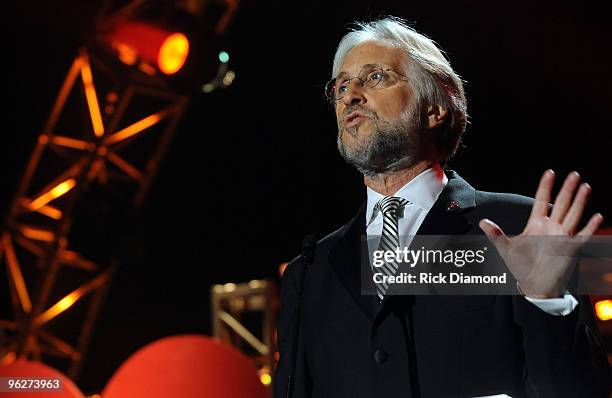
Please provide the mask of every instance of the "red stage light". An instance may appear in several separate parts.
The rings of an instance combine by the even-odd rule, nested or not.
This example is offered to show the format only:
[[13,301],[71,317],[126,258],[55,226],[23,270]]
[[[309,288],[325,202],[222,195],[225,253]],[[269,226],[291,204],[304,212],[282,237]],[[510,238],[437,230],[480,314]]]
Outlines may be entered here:
[[184,65],[189,54],[189,40],[184,34],[176,32],[170,32],[156,26],[142,22],[130,21],[116,24],[103,39],[117,52],[120,60],[129,65],[134,65],[138,60],[150,66],[154,66],[163,73],[169,75],[178,72]]
[[186,36],[181,33],[175,33],[166,38],[159,51],[158,60],[158,68],[164,73],[169,75],[178,72],[182,67],[186,61],[189,50],[189,42]]

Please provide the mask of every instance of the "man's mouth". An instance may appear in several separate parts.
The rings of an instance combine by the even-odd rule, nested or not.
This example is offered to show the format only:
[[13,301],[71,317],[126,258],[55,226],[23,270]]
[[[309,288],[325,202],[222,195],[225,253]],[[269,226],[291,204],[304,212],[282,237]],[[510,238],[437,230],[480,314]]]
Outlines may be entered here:
[[366,116],[359,112],[354,111],[354,112],[349,113],[345,118],[345,127],[349,127],[350,126],[358,123],[363,120]]

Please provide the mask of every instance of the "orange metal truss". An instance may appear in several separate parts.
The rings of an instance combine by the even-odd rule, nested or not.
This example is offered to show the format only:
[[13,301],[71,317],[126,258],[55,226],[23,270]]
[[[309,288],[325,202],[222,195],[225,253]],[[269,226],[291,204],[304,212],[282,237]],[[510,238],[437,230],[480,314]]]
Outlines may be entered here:
[[[189,100],[157,81],[120,75],[115,68],[86,48],[81,48],[68,72],[43,130],[40,134],[12,202],[8,216],[0,235],[0,266],[6,266],[12,313],[7,319],[0,319],[0,328],[5,329],[9,338],[0,347],[0,363],[8,363],[21,357],[45,361],[47,357],[64,358],[68,369],[63,369],[73,379],[77,377],[89,342],[91,332],[117,262],[113,260],[104,263],[71,249],[69,233],[74,222],[74,208],[95,183],[104,189],[116,179],[134,188],[123,192],[134,208],[140,206],[157,171],[160,162]],[[85,309],[76,339],[58,335],[50,330],[49,325],[59,323],[79,302]],[[136,164],[125,149],[140,145],[139,137],[154,134],[153,144],[146,148],[142,164]],[[79,272],[80,282],[69,289],[57,292],[58,279],[67,272]],[[67,131],[61,122],[81,109],[86,113],[79,131]],[[134,117],[128,112],[144,99],[159,106],[148,114]]]

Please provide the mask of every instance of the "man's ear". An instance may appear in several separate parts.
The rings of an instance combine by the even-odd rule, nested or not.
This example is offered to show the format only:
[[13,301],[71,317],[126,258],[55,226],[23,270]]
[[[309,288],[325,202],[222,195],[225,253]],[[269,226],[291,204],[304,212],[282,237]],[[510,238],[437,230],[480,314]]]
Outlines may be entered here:
[[448,115],[448,110],[440,105],[429,105],[427,109],[427,125],[430,130],[437,127],[444,123]]

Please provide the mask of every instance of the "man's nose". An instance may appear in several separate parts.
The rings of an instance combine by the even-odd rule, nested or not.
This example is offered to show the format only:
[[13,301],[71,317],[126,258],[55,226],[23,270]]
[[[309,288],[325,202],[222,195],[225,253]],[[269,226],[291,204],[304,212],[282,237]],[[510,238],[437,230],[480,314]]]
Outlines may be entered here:
[[353,79],[349,84],[347,88],[347,92],[343,95],[342,99],[341,99],[346,106],[366,103],[367,101],[364,95],[364,89],[363,85],[359,79]]

